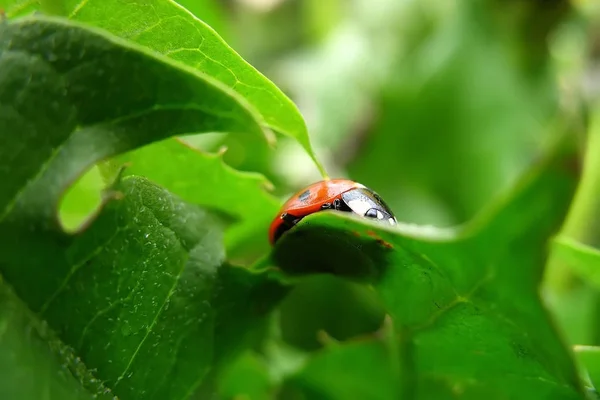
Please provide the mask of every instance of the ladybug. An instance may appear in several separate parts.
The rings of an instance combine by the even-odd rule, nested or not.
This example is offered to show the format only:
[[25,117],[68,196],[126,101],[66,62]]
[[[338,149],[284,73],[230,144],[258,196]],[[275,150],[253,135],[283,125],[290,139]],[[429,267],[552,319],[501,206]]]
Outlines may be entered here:
[[282,207],[279,213],[271,224],[269,231],[269,237],[271,244],[275,243],[284,233],[293,227],[304,217],[319,211],[331,209],[346,212],[351,212],[367,218],[384,221],[392,225],[396,225],[397,221],[390,209],[377,193],[361,184],[347,179],[332,179],[317,182],[294,194]]

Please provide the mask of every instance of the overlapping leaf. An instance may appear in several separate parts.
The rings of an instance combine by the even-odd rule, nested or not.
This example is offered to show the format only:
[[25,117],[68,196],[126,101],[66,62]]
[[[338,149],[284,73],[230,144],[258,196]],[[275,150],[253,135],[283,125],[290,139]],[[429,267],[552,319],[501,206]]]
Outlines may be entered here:
[[[565,214],[574,189],[577,175],[572,168],[572,153],[559,152],[538,165],[510,198],[469,225],[455,232],[451,231],[413,233],[409,230],[388,228],[347,216],[324,212],[308,217],[281,239],[273,255],[276,264],[290,273],[329,272],[373,283],[397,330],[401,364],[410,376],[407,390],[417,398],[466,398],[513,399],[550,398],[576,399],[584,396],[570,356],[551,324],[539,300],[537,290],[544,262],[547,240],[558,228]],[[336,398],[351,398],[340,393]]]
[[[249,334],[273,301],[261,305],[262,292],[253,292],[266,279],[223,264],[222,231],[216,219],[207,212],[185,202],[142,178],[128,178],[106,193],[112,200],[88,229],[74,237],[64,234],[56,218],[58,201],[66,187],[89,166],[102,159],[172,135],[208,131],[263,134],[258,117],[228,88],[192,71],[93,29],[47,17],[31,17],[0,24],[0,161],[0,178],[4,184],[0,196],[0,272],[27,306],[43,320],[119,398],[186,398],[200,385],[209,370],[244,344]],[[242,317],[228,321],[236,311]],[[282,294],[276,290],[268,290],[268,295]],[[236,298],[243,294],[245,303]]]
[[219,210],[234,217],[240,222],[226,233],[226,241],[230,255],[235,255],[240,246],[253,244],[253,254],[264,254],[269,247],[266,233],[259,237],[255,232],[268,225],[280,206],[280,201],[267,192],[269,182],[260,174],[237,171],[226,165],[219,154],[212,155],[200,152],[190,147],[183,142],[175,139],[169,139],[120,156],[118,161],[130,163],[125,173],[145,176],[186,200],[193,203]]
[[[154,0],[141,2],[125,2],[117,0],[64,0],[60,12],[72,19],[104,29],[118,36],[145,46],[161,54],[188,65],[225,84],[244,98],[261,114],[268,126],[277,131],[295,138],[309,154],[318,167],[322,169],[312,150],[304,120],[295,105],[279,88],[242,58],[210,27],[172,0]],[[5,5],[8,16],[24,14],[38,8],[37,1],[7,1]]]

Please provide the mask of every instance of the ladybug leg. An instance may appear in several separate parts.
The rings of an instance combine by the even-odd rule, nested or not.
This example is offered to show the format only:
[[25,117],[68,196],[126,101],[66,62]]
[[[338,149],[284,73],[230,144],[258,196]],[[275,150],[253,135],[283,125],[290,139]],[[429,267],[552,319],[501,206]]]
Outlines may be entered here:
[[332,204],[330,203],[325,203],[321,205],[321,210],[331,209],[332,208]]
[[281,216],[281,218],[284,222],[284,224],[290,227],[294,226],[299,220],[300,219],[288,213],[283,213]]
[[336,199],[331,203],[325,203],[321,206],[321,210],[331,209],[341,211],[348,211],[347,207],[345,207],[345,204],[340,199]]

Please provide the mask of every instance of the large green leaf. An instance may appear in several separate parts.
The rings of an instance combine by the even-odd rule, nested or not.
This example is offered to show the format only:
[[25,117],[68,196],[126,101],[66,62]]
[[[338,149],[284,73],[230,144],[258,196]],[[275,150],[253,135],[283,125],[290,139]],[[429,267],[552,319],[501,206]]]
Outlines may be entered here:
[[[572,151],[560,151],[539,163],[510,196],[465,227],[455,230],[416,229],[386,227],[365,220],[330,212],[317,213],[306,218],[280,240],[273,253],[274,262],[291,275],[325,272],[371,282],[392,319],[398,335],[401,365],[411,378],[407,390],[419,398],[485,398],[489,399],[582,398],[582,390],[571,357],[553,327],[539,299],[537,290],[544,264],[547,241],[559,226],[566,212],[576,184],[577,173],[572,167]],[[351,398],[341,396],[324,398]]]
[[[37,231],[28,241],[19,234],[12,243],[2,234],[5,245],[11,246],[13,257],[21,252],[20,263],[12,262],[2,270],[19,290],[20,297],[49,324],[106,386],[122,399],[145,398],[152,399],[187,398],[202,382],[208,372],[244,346],[262,316],[283,292],[260,276],[239,268],[223,265],[222,233],[215,219],[205,212],[176,198],[144,179],[134,177],[125,180],[112,190],[119,190],[123,200],[109,202],[96,221],[82,234],[71,238],[56,232]],[[28,257],[23,255],[25,245],[36,250],[38,255]],[[26,278],[33,273],[45,279],[32,283]]]
[[[303,147],[314,161],[321,172],[325,173],[313,152],[304,120],[294,103],[273,83],[248,63],[238,54],[209,26],[173,0],[150,0],[143,3],[117,0],[65,0],[55,12],[65,14],[68,18],[99,27],[125,39],[138,43],[164,55],[188,65],[221,82],[242,96],[261,114],[268,126],[277,131],[295,138]],[[6,1],[7,16],[20,15],[38,7],[39,1]]]
[[[280,201],[266,191],[270,184],[261,174],[236,171],[224,163],[220,154],[208,154],[195,150],[178,139],[168,139],[120,156],[119,161],[130,163],[125,173],[145,176],[188,201],[222,211],[236,218],[240,222],[227,232],[226,239],[230,255],[235,255],[240,247],[252,242],[254,254],[264,254],[269,248],[268,238],[265,229],[276,214],[280,206]],[[260,236],[256,234],[257,229],[262,229],[266,233]]]
[[37,213],[52,211],[55,205],[33,194],[47,185],[56,195],[86,167],[101,159],[168,136],[196,131],[218,131],[263,133],[253,114],[226,88],[196,73],[145,53],[142,49],[128,46],[119,40],[79,26],[52,19],[36,17],[3,24],[0,29],[0,60],[2,96],[0,115],[1,132],[5,135],[13,134],[12,139],[0,147],[0,156],[5,165],[2,174],[4,189],[0,195],[0,215],[5,216],[12,208],[37,199],[42,202]]
[[65,345],[71,347],[84,364],[121,399],[188,398],[212,368],[244,346],[258,322],[281,292],[263,277],[235,267],[223,266],[224,252],[220,224],[209,213],[187,203],[145,179],[129,178],[108,189],[106,199],[121,200],[108,202],[96,220],[80,234],[69,236],[62,231],[57,220],[57,206],[64,190],[91,165],[100,160],[171,135],[211,131],[263,134],[254,114],[229,89],[195,72],[90,28],[48,17],[32,17],[0,24],[0,180],[0,272],[27,307],[45,321]]

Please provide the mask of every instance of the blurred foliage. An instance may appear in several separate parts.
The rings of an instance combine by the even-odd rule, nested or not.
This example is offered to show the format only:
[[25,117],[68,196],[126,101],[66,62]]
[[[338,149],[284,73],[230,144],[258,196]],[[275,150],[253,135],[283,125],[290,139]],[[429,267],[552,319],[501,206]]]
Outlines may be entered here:
[[[593,0],[377,0],[152,0],[147,2],[51,0],[0,0],[7,21],[0,21],[0,193],[0,298],[0,346],[6,350],[0,360],[0,393],[15,399],[39,398],[41,392],[59,398],[117,395],[121,398],[187,398],[244,399],[463,398],[533,398],[545,394],[559,398],[582,398],[583,388],[592,396],[599,381],[600,283],[600,2]],[[331,177],[348,177],[377,190],[403,224],[399,232],[380,230],[364,222],[320,214],[306,220],[270,254],[266,231],[280,204],[293,192],[323,177],[317,164],[322,163]],[[10,27],[34,12],[55,15],[64,35],[28,37]],[[396,274],[364,282],[365,276],[347,276],[364,268],[370,273],[396,268]],[[567,143],[568,161],[546,164],[559,143]],[[470,291],[480,272],[496,272],[475,295]],[[575,182],[556,178],[564,170],[582,173],[571,202]],[[57,303],[47,311],[41,306],[64,280]],[[396,250],[384,256],[372,233]],[[168,305],[174,292],[172,310],[162,315],[161,300]],[[118,238],[95,249],[96,243],[114,235]],[[92,44],[105,39],[105,53]],[[278,269],[301,273],[292,279]],[[419,332],[430,319],[439,324]],[[53,216],[58,203],[60,222]]]

